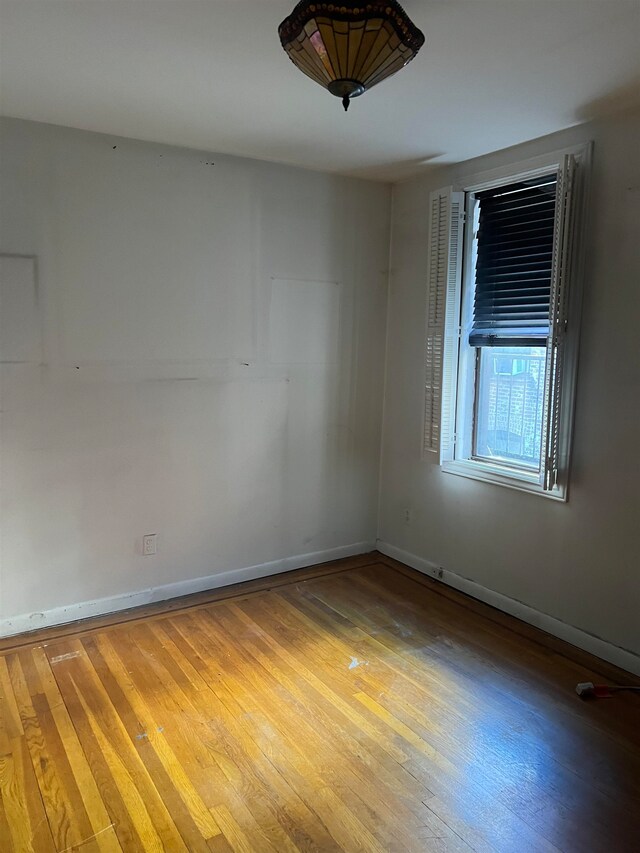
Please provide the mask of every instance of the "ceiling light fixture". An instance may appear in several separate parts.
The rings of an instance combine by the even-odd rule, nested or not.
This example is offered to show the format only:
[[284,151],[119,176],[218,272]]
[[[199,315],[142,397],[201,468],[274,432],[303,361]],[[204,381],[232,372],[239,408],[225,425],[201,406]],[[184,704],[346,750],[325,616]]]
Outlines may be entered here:
[[341,97],[346,112],[351,98],[359,96],[406,65],[417,53],[424,42],[424,35],[410,20],[396,0],[374,0],[362,2],[325,3],[302,0],[278,28],[281,44],[294,64],[304,73],[336,96]]

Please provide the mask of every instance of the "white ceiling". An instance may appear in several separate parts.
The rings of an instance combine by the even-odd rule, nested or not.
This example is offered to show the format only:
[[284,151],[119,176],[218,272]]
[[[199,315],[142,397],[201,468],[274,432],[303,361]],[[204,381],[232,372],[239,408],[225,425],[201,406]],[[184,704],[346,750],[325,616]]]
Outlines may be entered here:
[[593,112],[621,98],[640,100],[640,0],[404,0],[404,8],[426,35],[426,44],[415,60],[405,69],[353,103],[346,116],[339,101],[296,70],[280,47],[276,27],[294,6],[294,0],[3,0],[0,9],[2,114],[121,135],[386,180],[407,177],[430,164],[462,160],[558,130],[589,118]]

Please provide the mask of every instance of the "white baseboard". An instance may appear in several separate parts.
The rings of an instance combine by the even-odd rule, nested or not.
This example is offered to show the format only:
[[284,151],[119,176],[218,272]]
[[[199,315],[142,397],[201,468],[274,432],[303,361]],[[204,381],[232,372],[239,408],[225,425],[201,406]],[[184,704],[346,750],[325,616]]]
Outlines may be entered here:
[[94,616],[103,615],[151,603],[167,600],[189,594],[217,588],[334,560],[366,553],[375,549],[375,542],[360,542],[352,544],[290,557],[195,579],[186,580],[133,592],[77,603],[40,612],[9,617],[0,621],[0,637],[6,637],[39,629],[72,622]]
[[614,645],[598,637],[566,623],[507,596],[489,589],[467,578],[442,568],[436,564],[378,539],[377,548],[380,552],[401,562],[429,576],[542,630],[636,675],[640,675],[640,657],[632,652]]

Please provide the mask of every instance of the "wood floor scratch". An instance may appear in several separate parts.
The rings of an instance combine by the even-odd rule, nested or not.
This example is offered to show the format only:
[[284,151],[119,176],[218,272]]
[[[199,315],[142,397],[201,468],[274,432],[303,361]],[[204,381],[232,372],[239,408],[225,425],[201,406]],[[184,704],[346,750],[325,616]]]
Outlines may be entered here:
[[114,825],[112,822],[111,824],[98,832],[81,841],[77,844],[72,845],[59,853],[68,853],[68,851],[74,850],[85,845],[89,842],[106,832],[110,830]]

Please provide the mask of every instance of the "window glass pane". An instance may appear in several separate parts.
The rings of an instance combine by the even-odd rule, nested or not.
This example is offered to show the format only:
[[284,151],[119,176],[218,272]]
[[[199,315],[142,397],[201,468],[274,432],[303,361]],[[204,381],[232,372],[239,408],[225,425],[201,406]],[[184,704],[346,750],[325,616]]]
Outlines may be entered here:
[[481,347],[480,352],[478,374],[475,432],[475,456],[523,468],[539,470],[540,464],[542,425],[544,406],[546,347]]

